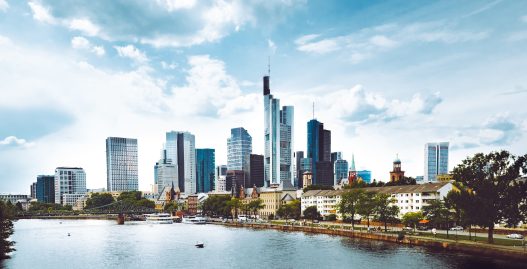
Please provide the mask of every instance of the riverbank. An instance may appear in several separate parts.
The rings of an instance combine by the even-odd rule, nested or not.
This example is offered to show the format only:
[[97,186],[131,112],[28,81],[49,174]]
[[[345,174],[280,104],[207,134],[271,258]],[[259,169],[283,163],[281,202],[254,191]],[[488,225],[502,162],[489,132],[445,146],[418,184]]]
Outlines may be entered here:
[[92,219],[101,220],[116,220],[118,216],[110,216],[106,214],[101,214],[103,215],[70,215],[72,216],[66,215],[53,215],[47,216],[43,215],[23,216],[19,216],[15,218],[17,219],[55,219],[76,220]]
[[298,226],[270,224],[227,222],[228,223],[212,223],[232,227],[259,229],[271,229],[283,231],[300,232],[322,234],[374,240],[380,240],[382,241],[415,246],[421,246],[457,252],[457,251],[476,255],[482,255],[490,257],[527,261],[527,250],[523,247],[516,247],[492,245],[480,242],[464,241],[458,241],[446,239],[441,239],[410,235],[405,235],[403,239],[399,240],[398,235],[394,234],[389,234],[377,232],[362,232],[349,230],[308,226]]

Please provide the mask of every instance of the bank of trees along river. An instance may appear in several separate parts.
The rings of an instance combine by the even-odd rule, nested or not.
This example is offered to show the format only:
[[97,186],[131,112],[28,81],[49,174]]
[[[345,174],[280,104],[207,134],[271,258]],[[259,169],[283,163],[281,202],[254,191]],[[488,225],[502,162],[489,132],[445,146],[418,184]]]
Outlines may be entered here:
[[8,258],[8,254],[14,250],[14,242],[10,241],[9,238],[13,233],[13,220],[15,216],[16,212],[16,206],[12,204],[9,201],[5,202],[0,200],[0,260]]
[[[493,232],[495,223],[503,223],[509,227],[516,227],[520,222],[527,223],[527,182],[521,176],[527,175],[527,155],[515,156],[506,151],[500,151],[487,154],[479,153],[464,160],[453,169],[454,189],[442,200],[432,201],[422,208],[422,212],[407,213],[402,219],[403,223],[415,226],[420,220],[425,219],[434,227],[448,227],[453,223],[466,227],[474,225],[488,229],[488,242],[493,244]],[[355,219],[356,214],[368,219],[371,217],[383,223],[397,222],[398,209],[390,205],[395,199],[385,195],[368,192],[368,188],[363,188],[359,186],[344,193],[338,208],[345,218]]]

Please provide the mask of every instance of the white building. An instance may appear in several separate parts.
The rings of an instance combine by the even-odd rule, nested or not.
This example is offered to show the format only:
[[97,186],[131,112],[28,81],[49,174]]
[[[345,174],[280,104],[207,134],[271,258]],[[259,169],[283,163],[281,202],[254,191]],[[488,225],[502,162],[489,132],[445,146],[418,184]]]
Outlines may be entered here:
[[215,192],[227,192],[226,185],[226,175],[219,175],[217,179],[215,188]]
[[[433,183],[418,185],[395,186],[379,187],[365,188],[362,190],[378,193],[386,193],[391,195],[395,200],[394,205],[398,206],[399,210],[399,217],[400,217],[409,212],[414,212],[421,211],[423,206],[428,205],[428,201],[443,199],[452,190],[453,186],[451,182],[442,182],[438,183]],[[302,194],[301,207],[302,213],[307,207],[316,205],[319,212],[322,216],[326,216],[330,214],[336,214],[340,217],[337,208],[337,204],[340,202],[341,196],[346,190],[312,190]]]
[[108,137],[106,140],[106,150],[107,172],[107,191],[134,191],[138,190],[138,152],[137,139],[130,138]]
[[[55,203],[64,205],[64,194],[78,194],[83,195],[87,192],[86,187],[86,174],[82,168],[70,167],[59,167],[55,169]],[[72,205],[76,202],[75,200]]]
[[79,205],[84,203],[84,199],[86,198],[86,194],[74,193],[64,193],[62,197],[62,201],[63,201],[62,205],[67,206],[65,205],[69,205],[76,208],[73,209],[78,210],[82,210],[83,206],[82,209]]

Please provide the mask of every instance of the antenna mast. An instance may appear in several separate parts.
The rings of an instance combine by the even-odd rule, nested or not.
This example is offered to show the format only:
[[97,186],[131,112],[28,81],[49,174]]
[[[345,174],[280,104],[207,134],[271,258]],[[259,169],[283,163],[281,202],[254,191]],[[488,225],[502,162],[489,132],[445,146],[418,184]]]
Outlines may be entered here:
[[312,109],[313,119],[315,119],[315,103],[313,100],[313,105]]

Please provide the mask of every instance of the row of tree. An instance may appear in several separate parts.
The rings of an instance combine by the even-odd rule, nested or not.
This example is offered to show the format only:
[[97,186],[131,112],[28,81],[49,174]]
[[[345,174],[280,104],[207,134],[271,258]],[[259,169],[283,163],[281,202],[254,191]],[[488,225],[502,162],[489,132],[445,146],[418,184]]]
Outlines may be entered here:
[[10,241],[9,238],[13,233],[13,220],[16,214],[17,208],[9,201],[5,202],[5,201],[0,200],[0,260],[4,259],[9,258],[8,254],[14,250],[14,242]]
[[[128,204],[141,207],[151,208],[155,208],[155,202],[143,197],[141,191],[131,191],[127,192],[123,192],[117,197],[117,201],[122,201]],[[108,205],[117,202],[110,193],[93,193],[91,197],[87,199],[86,204],[86,209],[91,209]]]
[[227,195],[214,195],[209,197],[202,203],[201,207],[203,214],[213,217],[230,217],[237,218],[240,212],[246,215],[252,215],[256,216],[259,210],[263,209],[264,205],[262,200],[258,199],[252,200],[247,203],[243,203],[241,199]]

